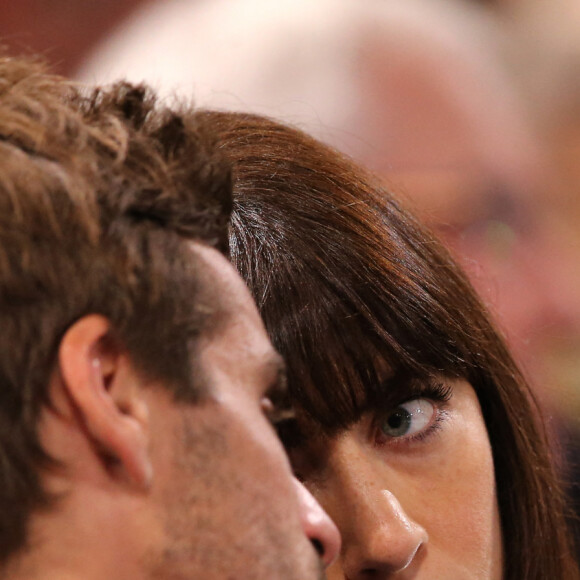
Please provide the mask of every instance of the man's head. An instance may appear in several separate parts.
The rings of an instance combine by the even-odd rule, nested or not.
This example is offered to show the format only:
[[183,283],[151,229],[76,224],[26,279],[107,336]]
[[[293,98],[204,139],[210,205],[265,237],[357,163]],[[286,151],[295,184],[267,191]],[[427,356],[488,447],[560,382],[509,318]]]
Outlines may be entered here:
[[145,89],[125,85],[84,96],[62,80],[49,77],[36,64],[5,58],[0,60],[0,306],[0,569],[11,577],[158,578],[209,576],[216,578],[317,578],[319,564],[309,539],[330,559],[336,550],[336,532],[320,510],[300,499],[283,452],[266,417],[272,410],[267,391],[277,386],[279,363],[244,285],[216,249],[224,246],[231,201],[230,170],[215,152],[209,133],[192,125],[186,129],[178,112],[159,108]]

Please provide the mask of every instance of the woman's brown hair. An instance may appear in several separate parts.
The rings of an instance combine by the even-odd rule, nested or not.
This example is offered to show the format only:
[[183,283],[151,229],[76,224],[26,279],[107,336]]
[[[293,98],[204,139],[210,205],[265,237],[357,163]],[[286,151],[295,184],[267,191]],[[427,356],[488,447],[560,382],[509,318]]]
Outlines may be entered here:
[[259,116],[221,112],[197,113],[196,122],[209,124],[218,137],[222,153],[234,164],[234,208],[230,229],[230,252],[233,263],[249,285],[273,342],[287,360],[290,391],[295,404],[329,434],[355,421],[365,409],[384,398],[385,386],[376,364],[378,354],[395,376],[429,377],[436,375],[465,378],[473,385],[479,399],[493,451],[504,548],[504,580],[576,579],[578,575],[563,516],[564,502],[550,458],[548,444],[531,392],[470,284],[442,245],[376,180],[345,157],[296,130]]

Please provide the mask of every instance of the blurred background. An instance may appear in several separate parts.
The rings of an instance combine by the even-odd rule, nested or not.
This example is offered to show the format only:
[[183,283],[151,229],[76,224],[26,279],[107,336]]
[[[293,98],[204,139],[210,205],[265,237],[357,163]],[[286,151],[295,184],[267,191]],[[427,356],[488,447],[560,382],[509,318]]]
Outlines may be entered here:
[[13,53],[41,53],[56,71],[89,83],[112,81],[121,77],[149,82],[169,98],[184,96],[203,106],[249,110],[279,117],[304,129],[370,166],[438,232],[467,270],[473,282],[506,335],[546,411],[564,476],[570,481],[571,501],[580,502],[580,408],[580,1],[569,0],[255,0],[0,0],[0,40]]

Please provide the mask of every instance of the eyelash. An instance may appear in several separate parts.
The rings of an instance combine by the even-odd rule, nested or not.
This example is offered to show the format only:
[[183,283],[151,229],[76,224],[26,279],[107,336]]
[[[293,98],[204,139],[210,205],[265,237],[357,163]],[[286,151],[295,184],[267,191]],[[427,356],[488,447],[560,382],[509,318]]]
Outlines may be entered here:
[[266,396],[262,398],[261,403],[262,409],[264,414],[275,430],[278,431],[280,425],[295,418],[295,412],[293,407],[281,404],[274,403],[271,398]]
[[[453,390],[451,386],[443,383],[430,383],[423,385],[414,393],[389,409],[384,413],[377,413],[373,423],[372,431],[377,445],[382,446],[392,446],[407,445],[420,442],[426,440],[438,431],[446,420],[448,416],[446,409],[447,405],[453,394]],[[426,428],[415,434],[399,437],[390,437],[381,433],[380,423],[390,413],[402,405],[415,399],[425,399],[434,404],[434,418]]]

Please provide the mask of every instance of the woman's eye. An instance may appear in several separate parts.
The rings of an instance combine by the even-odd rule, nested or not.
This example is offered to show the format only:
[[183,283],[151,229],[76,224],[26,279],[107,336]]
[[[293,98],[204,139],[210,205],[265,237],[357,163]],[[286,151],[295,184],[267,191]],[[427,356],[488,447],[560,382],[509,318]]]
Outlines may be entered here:
[[435,411],[434,405],[428,400],[424,398],[416,398],[403,403],[390,412],[380,424],[380,429],[382,433],[389,438],[395,438],[413,435],[422,431],[428,427],[432,422]]

